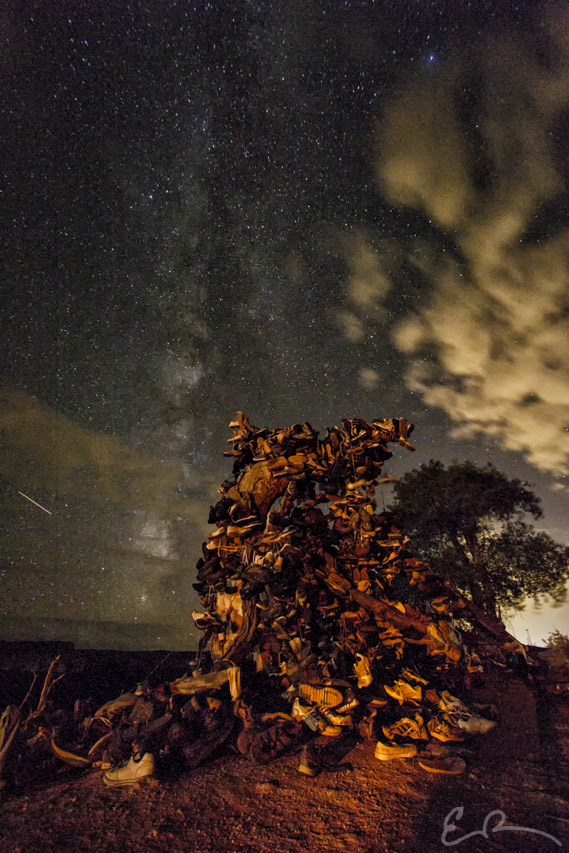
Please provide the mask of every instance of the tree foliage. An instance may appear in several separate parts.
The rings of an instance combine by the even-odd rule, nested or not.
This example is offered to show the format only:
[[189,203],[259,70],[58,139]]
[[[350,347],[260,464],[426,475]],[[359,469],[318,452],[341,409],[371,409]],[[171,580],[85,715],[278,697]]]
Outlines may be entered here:
[[569,550],[523,520],[525,513],[539,519],[542,515],[539,499],[523,481],[509,478],[491,465],[481,467],[469,462],[454,463],[446,467],[439,461],[433,461],[408,473],[395,484],[395,500],[390,509],[399,516],[403,529],[412,536],[413,546],[440,573],[469,595],[475,604],[494,612],[505,606],[517,606],[527,597],[547,593],[561,601],[565,594],[565,582],[569,576]]
[[547,647],[556,651],[569,662],[569,636],[563,634],[556,628],[549,636],[546,641]]

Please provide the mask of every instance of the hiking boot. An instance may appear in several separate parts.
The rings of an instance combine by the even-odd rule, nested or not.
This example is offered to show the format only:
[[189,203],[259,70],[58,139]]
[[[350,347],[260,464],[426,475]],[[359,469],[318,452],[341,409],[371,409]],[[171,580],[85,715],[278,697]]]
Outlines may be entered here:
[[383,761],[389,761],[395,759],[403,759],[415,757],[417,754],[417,748],[415,744],[403,744],[405,745],[388,744],[378,741],[374,753],[376,758]]
[[467,763],[461,758],[457,756],[431,756],[423,755],[418,762],[420,767],[430,773],[452,775],[459,775],[464,772]]
[[413,686],[406,681],[402,680],[396,680],[393,686],[384,685],[384,689],[389,696],[397,700],[401,705],[406,702],[413,704],[419,704],[422,699],[422,688],[420,684]]
[[433,717],[427,722],[427,729],[431,736],[441,741],[455,741],[459,742],[464,740],[464,737],[460,728],[453,725],[446,721],[441,721]]
[[298,688],[300,697],[325,708],[335,708],[340,705],[344,697],[341,691],[329,686],[315,684],[301,683]]
[[249,755],[252,760],[259,764],[265,764],[285,753],[295,745],[299,738],[302,729],[297,721],[281,720],[274,725],[254,734],[250,744]]
[[429,737],[425,726],[423,717],[419,714],[416,714],[414,719],[407,717],[402,718],[390,726],[382,726],[382,730],[387,739],[391,741],[394,737],[409,738],[416,740],[428,740]]
[[155,770],[154,759],[152,753],[146,752],[138,761],[133,757],[122,767],[112,770],[107,771],[104,775],[103,780],[106,785],[112,787],[122,787],[134,784],[138,782],[145,777],[153,775]]
[[363,688],[367,687],[372,683],[373,677],[371,673],[370,665],[368,659],[361,654],[357,653],[356,656],[356,662],[353,667],[354,673],[357,678],[357,684],[358,688]]
[[298,773],[312,777],[316,776],[320,771],[320,767],[313,744],[308,744],[303,747],[299,760]]

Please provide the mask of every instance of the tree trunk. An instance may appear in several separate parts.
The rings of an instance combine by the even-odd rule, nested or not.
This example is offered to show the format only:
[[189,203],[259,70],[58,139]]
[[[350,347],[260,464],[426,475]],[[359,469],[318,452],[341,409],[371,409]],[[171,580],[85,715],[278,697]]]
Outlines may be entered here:
[[476,531],[465,536],[467,546],[472,556],[471,571],[471,577],[469,586],[473,601],[475,605],[485,610],[492,615],[497,617],[498,613],[497,602],[487,570],[485,563],[482,557]]

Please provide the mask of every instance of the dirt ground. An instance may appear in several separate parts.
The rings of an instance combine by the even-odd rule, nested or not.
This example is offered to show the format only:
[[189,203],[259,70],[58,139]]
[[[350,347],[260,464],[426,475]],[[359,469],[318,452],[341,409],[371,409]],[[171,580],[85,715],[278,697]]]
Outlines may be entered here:
[[[224,753],[205,766],[175,779],[163,779],[154,787],[142,784],[120,789],[106,789],[99,770],[83,773],[63,768],[57,783],[7,797],[0,807],[0,850],[13,853],[150,851],[180,853],[238,853],[243,850],[258,853],[318,853],[326,851],[357,853],[436,853],[456,845],[464,853],[492,853],[499,850],[538,853],[569,848],[569,700],[530,690],[521,680],[511,678],[487,684],[474,698],[498,702],[502,720],[490,734],[470,738],[463,748],[468,770],[460,778],[428,774],[414,760],[381,762],[374,758],[374,742],[356,742],[335,768],[311,779],[297,773],[298,756],[290,755],[260,767],[235,753]],[[461,819],[448,813],[461,805],[464,809]],[[505,817],[486,817],[494,810],[501,810]]]

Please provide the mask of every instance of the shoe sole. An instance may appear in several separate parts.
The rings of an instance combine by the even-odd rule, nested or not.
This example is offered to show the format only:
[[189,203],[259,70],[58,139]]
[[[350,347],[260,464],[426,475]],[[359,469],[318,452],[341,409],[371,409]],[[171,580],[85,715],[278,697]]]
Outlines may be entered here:
[[463,736],[459,736],[447,735],[434,732],[429,729],[429,734],[434,738],[442,742],[463,742],[465,738]]
[[298,770],[299,774],[305,775],[309,777],[314,777],[318,774],[319,770],[315,768],[311,767],[307,765],[299,765]]
[[329,721],[332,726],[337,726],[341,727],[350,726],[354,723],[353,722],[351,715],[347,715],[343,716],[335,713],[331,716],[326,713],[326,709],[322,709],[321,712]]
[[397,754],[392,754],[384,753],[376,746],[374,754],[376,759],[386,761],[411,758],[417,756],[417,747],[411,744],[410,746],[401,751]]
[[461,775],[464,771],[466,767],[466,762],[462,759],[457,759],[451,764],[445,764],[438,765],[435,763],[428,762],[420,759],[418,763],[420,767],[426,771],[434,774],[455,775]]
[[135,779],[121,780],[109,780],[105,775],[103,778],[104,784],[109,787],[127,787],[139,783],[144,782],[150,786],[154,786],[158,784],[158,782],[152,774],[148,774]]
[[318,687],[308,684],[300,684],[299,689],[299,694],[302,698],[312,702],[325,708],[335,708],[341,703],[344,698],[342,692],[331,687]]
[[[354,699],[346,703],[334,707],[334,712],[337,714],[343,714],[355,709],[360,704],[358,699]],[[387,706],[387,701],[383,704]]]
[[76,767],[83,767],[90,766],[93,760],[64,749],[63,749],[56,744],[52,737],[50,744],[53,754],[68,765]]
[[474,735],[481,734],[485,734],[491,731],[496,726],[495,722],[492,722],[491,725],[471,729],[467,727],[459,725],[460,729],[466,734]]

